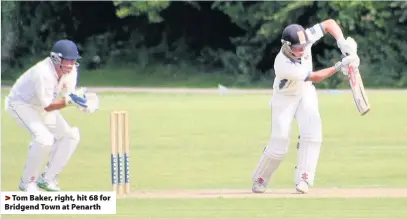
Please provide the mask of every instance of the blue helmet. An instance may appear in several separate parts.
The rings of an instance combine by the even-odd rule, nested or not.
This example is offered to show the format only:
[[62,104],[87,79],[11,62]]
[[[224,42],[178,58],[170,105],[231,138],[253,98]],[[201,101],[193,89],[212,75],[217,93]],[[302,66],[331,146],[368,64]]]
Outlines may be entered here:
[[[60,40],[56,42],[52,48],[50,55],[50,57],[55,66],[61,69],[63,69],[64,73],[68,73],[72,70],[66,70],[66,72],[65,71],[65,69],[71,69],[72,68],[68,65],[62,65],[62,61],[63,59],[68,60],[76,60],[81,58],[79,55],[78,49],[75,43],[69,40],[63,39],[65,40]],[[77,68],[79,67],[79,63],[75,62],[76,69]]]
[[282,36],[282,41],[286,42],[290,46],[299,46],[303,45],[307,43],[307,35],[305,34],[305,30],[301,25],[295,24],[290,24],[292,25],[288,25],[283,31]]
[[284,54],[290,58],[294,59],[298,59],[301,57],[296,57],[292,49],[296,47],[299,48],[305,48],[305,47],[308,43],[307,34],[306,36],[305,29],[300,25],[296,24],[292,24],[290,25],[289,25],[283,30],[281,42],[283,43],[282,47]]
[[63,39],[65,40],[60,40],[56,42],[52,48],[51,52],[51,56],[55,55],[56,56],[62,59],[75,60],[80,58],[78,49],[75,43],[69,40]]

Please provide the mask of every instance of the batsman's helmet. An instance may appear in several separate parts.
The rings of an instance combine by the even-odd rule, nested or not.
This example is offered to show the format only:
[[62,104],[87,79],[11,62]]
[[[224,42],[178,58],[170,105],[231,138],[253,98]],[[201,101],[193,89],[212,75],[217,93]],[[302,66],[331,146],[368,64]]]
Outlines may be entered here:
[[307,42],[307,37],[305,33],[305,29],[300,25],[296,24],[290,24],[292,25],[288,25],[283,31],[282,36],[282,41],[283,43],[287,43],[290,46],[301,46],[306,44]]
[[288,54],[293,57],[293,53],[292,49],[296,47],[298,48],[306,46],[308,41],[307,38],[307,34],[306,36],[305,30],[301,25],[295,24],[290,24],[283,30],[281,42],[283,43],[283,50]]

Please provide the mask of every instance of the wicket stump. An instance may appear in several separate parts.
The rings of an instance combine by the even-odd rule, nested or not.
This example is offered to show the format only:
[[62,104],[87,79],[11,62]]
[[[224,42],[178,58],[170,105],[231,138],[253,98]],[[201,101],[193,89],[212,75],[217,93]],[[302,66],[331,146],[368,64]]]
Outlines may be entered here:
[[[130,171],[129,164],[130,166],[129,157],[130,149],[129,140],[129,136],[128,113],[125,111],[112,111],[110,117],[111,156],[111,179],[113,190],[119,195],[126,195],[130,193]],[[124,176],[124,184],[123,181],[123,174]]]

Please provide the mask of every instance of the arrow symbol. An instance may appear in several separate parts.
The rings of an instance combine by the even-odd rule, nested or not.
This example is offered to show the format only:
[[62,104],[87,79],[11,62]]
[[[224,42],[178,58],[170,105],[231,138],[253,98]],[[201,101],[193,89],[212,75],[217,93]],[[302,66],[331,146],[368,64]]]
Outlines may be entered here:
[[5,200],[10,200],[10,196],[5,196]]

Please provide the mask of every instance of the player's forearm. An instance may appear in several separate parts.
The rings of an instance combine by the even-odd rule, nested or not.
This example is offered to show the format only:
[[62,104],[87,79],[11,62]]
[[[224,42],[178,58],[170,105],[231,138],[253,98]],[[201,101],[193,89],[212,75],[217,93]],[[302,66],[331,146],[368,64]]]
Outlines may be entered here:
[[340,40],[344,39],[344,36],[342,31],[340,27],[335,20],[331,19],[329,19],[322,22],[321,23],[321,24],[324,29],[324,31],[332,35],[337,41]]
[[66,107],[65,99],[57,99],[59,100],[54,100],[50,105],[43,109],[46,111],[49,112],[54,110],[58,110],[63,108]]
[[336,73],[336,69],[334,66],[332,67],[327,68],[317,71],[311,73],[309,79],[307,80],[314,82],[320,82]]

